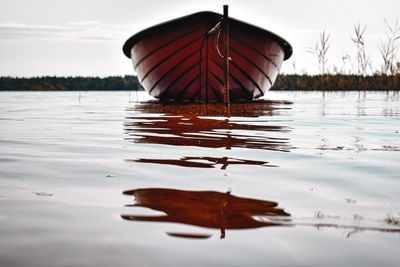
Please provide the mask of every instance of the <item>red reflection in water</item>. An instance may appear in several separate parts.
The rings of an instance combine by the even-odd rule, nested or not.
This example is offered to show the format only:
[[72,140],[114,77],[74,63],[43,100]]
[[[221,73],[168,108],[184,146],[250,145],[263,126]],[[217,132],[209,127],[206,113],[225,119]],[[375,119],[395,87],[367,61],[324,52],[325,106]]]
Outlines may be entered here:
[[127,160],[130,161],[142,163],[150,163],[166,165],[172,165],[181,167],[198,168],[213,168],[217,166],[217,165],[221,165],[222,170],[226,169],[230,165],[254,165],[270,167],[277,167],[276,165],[272,165],[268,164],[270,162],[265,161],[249,160],[226,157],[217,158],[219,157],[183,157],[179,159],[147,159]]
[[280,115],[283,111],[291,109],[290,105],[294,103],[289,101],[279,100],[258,100],[256,101],[236,103],[231,103],[228,114],[226,109],[225,104],[216,103],[212,104],[177,103],[175,102],[166,102],[154,101],[142,102],[135,105],[134,110],[147,114],[156,114],[154,113],[170,115],[175,114],[175,115],[196,116],[225,117],[227,114],[233,117],[248,117],[271,116]]
[[[237,197],[229,193],[223,193],[212,191],[194,191],[155,188],[139,189],[125,191],[124,194],[135,196],[135,203],[127,206],[144,207],[162,212],[166,215],[154,216],[124,214],[120,216],[125,220],[129,220],[153,222],[169,222],[185,224],[221,230],[221,238],[225,238],[225,229],[247,229],[271,226],[284,225],[290,220],[290,214],[286,213],[282,208],[278,208],[276,202],[246,198]],[[257,220],[253,218],[255,216],[263,216],[263,218],[270,218],[275,217],[274,220]],[[178,236],[175,232],[173,235]]]
[[[184,105],[184,104],[149,102],[137,104],[133,110],[146,115],[140,115],[130,116],[126,118],[125,129],[128,136],[126,139],[138,143],[160,144],[178,146],[193,146],[209,148],[244,148],[270,150],[274,150],[288,152],[290,149],[289,139],[284,137],[278,137],[272,134],[269,137],[268,133],[279,132],[289,132],[290,128],[280,125],[273,125],[273,121],[259,119],[254,121],[248,119],[249,117],[270,116],[276,115],[286,109],[290,102],[281,102],[262,101],[252,103],[232,104],[230,111],[230,115],[236,119],[228,119],[224,117],[224,105],[215,104],[211,105],[191,104]],[[242,116],[247,118],[241,121]]]

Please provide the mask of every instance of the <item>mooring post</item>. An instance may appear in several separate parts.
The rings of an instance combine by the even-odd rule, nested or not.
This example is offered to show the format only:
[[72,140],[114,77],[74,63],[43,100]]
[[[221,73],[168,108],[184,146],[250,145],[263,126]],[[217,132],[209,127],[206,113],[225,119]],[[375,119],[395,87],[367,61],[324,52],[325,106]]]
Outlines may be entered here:
[[224,96],[224,100],[225,103],[229,108],[230,104],[230,96],[229,89],[230,91],[229,84],[229,60],[230,62],[229,53],[229,30],[228,9],[228,5],[223,5],[223,11],[224,31],[224,57],[225,61],[224,74],[224,85],[225,89]]

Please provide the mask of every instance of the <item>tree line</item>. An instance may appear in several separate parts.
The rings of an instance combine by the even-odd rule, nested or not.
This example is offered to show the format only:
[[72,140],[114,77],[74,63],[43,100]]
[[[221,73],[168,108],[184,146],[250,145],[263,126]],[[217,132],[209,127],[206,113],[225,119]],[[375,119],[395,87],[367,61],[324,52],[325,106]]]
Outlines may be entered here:
[[[336,74],[312,75],[280,74],[271,90],[316,90],[325,91],[378,90],[400,90],[400,74],[393,75],[377,74],[369,76]],[[24,78],[4,77],[0,77],[0,91],[107,91],[126,90],[130,91],[143,90],[136,76],[110,77],[103,78],[97,77],[51,77],[46,77]]]
[[126,90],[143,90],[136,76],[110,77],[101,78],[99,77],[58,77],[46,76],[44,77],[23,78],[11,77],[0,77],[0,91],[103,91]]
[[376,90],[386,91],[393,90],[400,91],[400,74],[393,75],[377,74],[368,76],[358,75],[331,74],[317,75],[299,75],[293,74],[291,75],[279,75],[272,89],[273,90],[302,90],[309,91],[313,90],[326,91],[353,91]]

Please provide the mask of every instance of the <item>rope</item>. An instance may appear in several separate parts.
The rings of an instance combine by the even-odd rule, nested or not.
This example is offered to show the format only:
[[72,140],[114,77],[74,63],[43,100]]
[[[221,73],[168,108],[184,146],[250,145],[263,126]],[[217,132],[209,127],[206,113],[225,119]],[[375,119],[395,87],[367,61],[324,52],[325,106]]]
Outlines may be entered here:
[[[207,38],[212,34],[216,33],[214,40],[215,44],[214,44],[218,55],[223,59],[224,59],[228,62],[232,60],[229,56],[226,60],[224,56],[221,52],[219,48],[219,42],[222,29],[222,23],[225,17],[221,17],[219,21],[209,30],[205,33],[201,41],[199,55],[199,88],[200,92],[199,95],[199,99],[200,101],[202,96],[201,92],[203,84],[202,81],[202,73],[203,73],[202,69],[203,65],[202,63],[203,59],[202,60],[203,54],[203,49],[205,41],[209,39]],[[230,108],[230,100],[229,95],[224,97],[226,103],[229,111]],[[228,79],[227,83],[228,89],[229,87],[229,81]],[[229,92],[225,92],[225,94],[229,94]],[[207,101],[209,99],[206,99],[206,103]]]
[[201,96],[202,82],[202,53],[205,40],[209,39],[208,38],[208,34],[206,33],[202,39],[200,47],[200,52],[199,58],[200,56],[199,67],[199,91],[200,89],[199,97],[199,101],[201,100]]
[[216,49],[219,55],[223,58],[223,57],[219,50],[218,45],[219,36],[221,31],[221,26],[223,19],[223,17],[221,17],[217,24],[205,33],[201,41],[200,49],[199,54],[200,59],[199,64],[199,91],[200,89],[199,99],[201,99],[202,79],[202,63],[203,47],[206,40],[208,39],[209,35],[213,34],[214,32],[218,30],[218,35],[216,39]]
[[221,28],[219,28],[219,29],[216,36],[215,40],[215,44],[216,50],[220,57],[223,58],[224,58],[224,57],[220,51],[219,48],[219,41],[221,30]]
[[224,17],[221,17],[218,23],[212,28],[207,32],[207,35],[209,35],[214,32],[219,28],[220,28],[223,18]]

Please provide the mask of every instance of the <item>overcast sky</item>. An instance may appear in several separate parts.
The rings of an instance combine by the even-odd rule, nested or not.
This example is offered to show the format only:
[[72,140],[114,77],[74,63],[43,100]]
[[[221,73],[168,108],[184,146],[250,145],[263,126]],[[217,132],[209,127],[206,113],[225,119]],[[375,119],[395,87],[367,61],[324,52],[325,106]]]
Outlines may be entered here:
[[199,11],[206,10],[221,12],[223,4],[230,4],[229,12],[231,16],[273,31],[289,41],[295,50],[292,58],[284,63],[282,71],[286,73],[314,73],[318,71],[316,56],[306,51],[313,46],[324,28],[331,36],[331,47],[328,53],[328,68],[343,68],[342,57],[348,53],[352,59],[343,66],[349,68],[356,63],[355,56],[356,50],[350,39],[355,24],[367,25],[365,36],[367,50],[376,69],[382,64],[377,47],[379,41],[385,37],[385,17],[392,25],[400,15],[400,0],[273,0],[195,0],[79,0],[0,0],[0,76],[42,76],[46,75],[69,76],[101,76],[133,74],[132,63],[122,54],[122,46],[125,40],[138,31],[157,23]]

